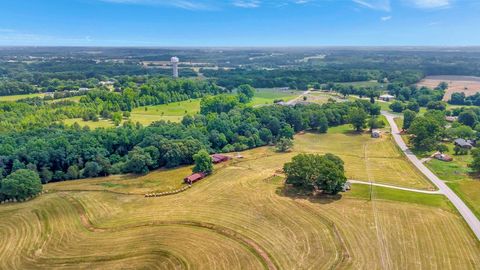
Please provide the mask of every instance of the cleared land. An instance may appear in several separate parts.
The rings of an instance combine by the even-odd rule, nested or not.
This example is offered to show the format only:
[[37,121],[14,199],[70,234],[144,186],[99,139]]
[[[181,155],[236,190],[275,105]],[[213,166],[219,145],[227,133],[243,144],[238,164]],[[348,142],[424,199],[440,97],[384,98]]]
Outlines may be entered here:
[[[27,203],[0,206],[0,268],[98,268],[223,269],[379,269],[393,268],[412,269],[475,269],[480,263],[480,246],[462,220],[442,195],[431,195],[374,187],[354,185],[352,191],[337,197],[306,198],[284,187],[282,178],[273,176],[275,171],[299,151],[312,151],[311,142],[320,143],[319,153],[328,148],[335,152],[338,146],[330,146],[332,142],[325,139],[333,135],[360,138],[364,136],[340,133],[322,135],[308,134],[297,137],[294,153],[279,154],[267,147],[244,152],[244,159],[231,161],[218,167],[213,175],[194,185],[192,189],[175,195],[157,198],[146,198],[142,196],[90,191],[52,191],[70,187],[84,190],[108,181],[106,189],[136,193],[151,190],[162,190],[162,183],[168,186],[184,177],[189,168],[155,172],[147,176],[128,179],[128,177],[76,181],[47,185],[52,192]],[[351,141],[344,146],[358,152],[361,147]],[[357,166],[346,160],[347,169]],[[390,147],[380,147],[387,153],[391,153]],[[372,158],[382,159],[375,154],[369,154]],[[148,188],[149,181],[156,184]],[[409,173],[405,170],[398,173]]]
[[417,85],[421,86],[425,86],[430,88],[434,88],[438,86],[441,82],[445,82],[449,85],[444,97],[444,101],[450,100],[452,94],[458,92],[463,92],[467,96],[473,95],[478,92],[480,92],[480,77],[466,76],[428,76]]

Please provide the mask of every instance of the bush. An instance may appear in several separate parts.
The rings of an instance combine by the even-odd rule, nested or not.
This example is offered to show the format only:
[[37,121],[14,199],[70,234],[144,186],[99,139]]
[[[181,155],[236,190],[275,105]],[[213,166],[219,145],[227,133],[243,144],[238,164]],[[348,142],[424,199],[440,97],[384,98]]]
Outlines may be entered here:
[[35,172],[31,170],[25,169],[19,169],[9,175],[4,179],[0,182],[1,184],[0,192],[5,198],[10,199],[23,200],[35,195],[39,194],[42,190],[42,186],[39,175]]

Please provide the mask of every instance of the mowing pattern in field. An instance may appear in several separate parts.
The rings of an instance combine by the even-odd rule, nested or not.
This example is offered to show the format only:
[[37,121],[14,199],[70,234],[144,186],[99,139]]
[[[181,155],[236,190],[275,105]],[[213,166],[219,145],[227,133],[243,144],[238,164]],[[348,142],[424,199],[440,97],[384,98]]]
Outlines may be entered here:
[[[175,195],[157,198],[146,198],[142,196],[90,191],[57,191],[23,204],[0,206],[0,269],[24,268],[126,268],[267,269],[392,269],[473,269],[480,264],[480,246],[459,216],[451,209],[445,199],[438,195],[429,195],[375,188],[375,205],[369,199],[368,186],[354,186],[354,190],[340,198],[308,199],[283,190],[283,178],[272,176],[294,153],[278,154],[266,147],[245,152],[243,160],[236,160],[218,167],[213,175],[194,185],[192,189]],[[187,171],[186,167],[128,180],[121,177],[71,183],[71,189],[81,190],[99,186],[116,191],[138,193],[147,190],[150,184],[152,190],[162,189],[160,184],[172,185],[173,179],[181,179]],[[297,139],[297,149],[311,137],[318,139],[329,135],[307,135]],[[68,189],[70,183],[47,185],[48,190]]]
[[282,191],[282,178],[272,176],[274,168],[280,165],[275,154],[263,158],[261,163],[256,159],[267,153],[246,153],[246,160],[233,162],[230,166],[219,169],[215,174],[187,191],[173,196],[151,199],[140,196],[97,192],[60,192],[46,195],[29,203],[0,207],[0,268],[87,268],[91,267],[130,268],[146,268],[255,269],[267,268],[276,269],[310,268],[315,269],[348,268],[378,269],[387,267],[405,268],[473,269],[480,261],[480,248],[459,217],[447,207],[438,208],[416,204],[376,200],[376,220],[369,200],[347,195],[340,200],[328,199],[310,201],[285,195]]

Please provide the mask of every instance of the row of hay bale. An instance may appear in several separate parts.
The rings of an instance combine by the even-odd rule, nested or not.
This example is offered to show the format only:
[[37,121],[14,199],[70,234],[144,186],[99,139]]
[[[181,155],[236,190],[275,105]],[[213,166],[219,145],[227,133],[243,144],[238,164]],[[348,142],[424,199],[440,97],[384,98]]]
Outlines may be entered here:
[[42,194],[46,193],[46,191],[42,191],[41,193],[28,197],[24,199],[18,199],[14,198],[8,199],[1,201],[0,200],[0,204],[15,203],[25,202],[34,199],[36,197],[40,196]]
[[192,185],[188,185],[180,189],[171,191],[168,191],[160,193],[153,193],[145,194],[145,197],[160,197],[170,195],[176,194],[184,191],[190,188],[191,186]]

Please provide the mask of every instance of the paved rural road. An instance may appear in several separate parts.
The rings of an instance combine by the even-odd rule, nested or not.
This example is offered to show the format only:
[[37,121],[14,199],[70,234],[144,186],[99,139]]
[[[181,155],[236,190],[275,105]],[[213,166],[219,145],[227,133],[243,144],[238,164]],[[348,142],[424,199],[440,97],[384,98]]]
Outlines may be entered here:
[[401,136],[398,128],[394,120],[396,116],[388,112],[382,111],[382,113],[387,119],[391,127],[393,136],[395,141],[408,158],[439,190],[440,194],[444,194],[452,203],[463,217],[472,230],[476,236],[479,241],[480,239],[480,221],[462,200],[441,180],[424,165],[408,148],[403,140]]
[[371,185],[375,186],[388,188],[401,190],[414,192],[428,194],[443,194],[439,191],[432,191],[415,189],[409,188],[401,187],[390,185],[375,183],[363,181],[353,180],[349,180],[347,181],[353,184],[356,184]]

